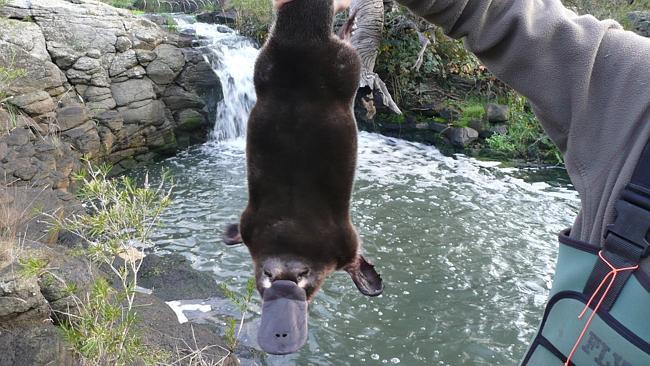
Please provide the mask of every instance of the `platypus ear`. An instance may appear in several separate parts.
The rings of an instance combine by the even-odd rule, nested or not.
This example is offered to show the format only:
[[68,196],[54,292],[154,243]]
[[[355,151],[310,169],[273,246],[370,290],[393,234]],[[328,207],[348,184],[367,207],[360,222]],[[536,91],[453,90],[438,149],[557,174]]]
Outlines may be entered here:
[[229,224],[226,228],[223,237],[223,242],[227,245],[233,245],[240,244],[243,242],[239,230],[239,225],[237,224]]
[[359,291],[365,295],[370,296],[379,296],[383,291],[383,282],[380,276],[375,270],[373,265],[368,262],[362,255],[358,255],[354,262],[344,268],[345,271],[349,273]]

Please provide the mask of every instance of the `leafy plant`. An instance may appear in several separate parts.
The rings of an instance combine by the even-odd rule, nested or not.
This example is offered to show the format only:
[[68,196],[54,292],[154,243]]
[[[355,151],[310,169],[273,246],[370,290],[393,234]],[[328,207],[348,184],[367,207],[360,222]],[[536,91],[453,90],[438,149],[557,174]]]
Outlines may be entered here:
[[11,66],[7,67],[0,66],[0,104],[2,104],[8,99],[8,95],[7,91],[12,84],[15,80],[26,75],[26,70],[21,68],[14,68],[13,66],[14,64],[13,59],[10,63]]
[[144,257],[143,248],[151,246],[150,235],[158,223],[161,214],[171,203],[171,190],[164,188],[169,179],[166,173],[158,186],[151,186],[146,178],[142,187],[137,186],[134,181],[126,177],[114,180],[108,180],[109,165],[94,167],[89,164],[87,173],[77,174],[75,178],[79,186],[77,193],[89,213],[63,218],[54,214],[49,216],[57,229],[65,229],[75,234],[88,243],[87,252],[92,259],[110,270],[117,278],[119,286],[115,290],[104,278],[95,280],[90,291],[84,299],[74,298],[78,311],[74,313],[60,314],[65,316],[61,325],[66,338],[86,363],[96,365],[125,365],[140,361],[147,363],[156,363],[156,351],[144,346],[140,336],[134,329],[137,319],[134,303],[139,271]]
[[225,331],[225,338],[231,352],[236,348],[239,336],[243,327],[246,314],[248,312],[249,306],[255,290],[255,278],[251,278],[247,281],[245,293],[241,295],[229,289],[226,283],[220,284],[224,294],[237,308],[241,313],[241,317],[239,321],[239,326],[237,329],[237,320],[233,318],[229,319],[229,324]]
[[271,3],[266,0],[232,0],[228,2],[228,8],[235,11],[236,15],[236,22],[235,27],[245,35],[253,38],[261,44],[267,36],[272,19],[272,10]]
[[538,160],[560,164],[563,163],[562,155],[543,130],[538,120],[528,107],[527,100],[523,97],[513,92],[502,98],[501,102],[508,104],[510,107],[510,116],[508,126],[507,134],[496,134],[487,139],[488,146],[493,150],[502,152],[512,156],[529,160]]

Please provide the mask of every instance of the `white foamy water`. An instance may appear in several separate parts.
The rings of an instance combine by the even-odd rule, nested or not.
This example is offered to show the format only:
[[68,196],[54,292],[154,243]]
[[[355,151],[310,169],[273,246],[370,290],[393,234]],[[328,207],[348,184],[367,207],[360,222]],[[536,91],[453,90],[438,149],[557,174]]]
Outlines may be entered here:
[[251,41],[226,26],[201,23],[190,23],[180,17],[177,21],[180,30],[194,30],[199,38],[199,42],[208,56],[207,58],[220,80],[223,91],[224,99],[218,104],[217,117],[212,134],[212,138],[218,141],[222,141],[237,138],[245,135],[245,125],[249,114],[256,100],[255,96],[252,71],[258,52]]

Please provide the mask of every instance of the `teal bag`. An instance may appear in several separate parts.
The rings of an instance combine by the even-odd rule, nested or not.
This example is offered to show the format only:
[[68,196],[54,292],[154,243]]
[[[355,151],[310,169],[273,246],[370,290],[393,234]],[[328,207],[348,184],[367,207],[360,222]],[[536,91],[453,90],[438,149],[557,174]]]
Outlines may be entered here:
[[645,149],[629,184],[623,191],[616,205],[616,219],[608,228],[603,247],[571,239],[567,230],[559,235],[560,246],[554,282],[539,330],[522,362],[526,366],[589,366],[650,366],[650,276],[640,268],[640,262],[650,254],[650,141]]

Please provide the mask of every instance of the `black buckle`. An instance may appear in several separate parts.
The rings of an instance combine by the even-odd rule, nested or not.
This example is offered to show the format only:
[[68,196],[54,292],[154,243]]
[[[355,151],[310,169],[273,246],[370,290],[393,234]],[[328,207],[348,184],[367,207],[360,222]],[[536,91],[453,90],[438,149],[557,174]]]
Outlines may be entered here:
[[622,197],[615,205],[617,215],[614,223],[608,226],[606,235],[605,248],[610,251],[636,261],[646,257],[650,254],[650,210],[643,207],[637,204],[638,200],[633,198],[648,199],[635,192],[626,188]]

